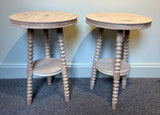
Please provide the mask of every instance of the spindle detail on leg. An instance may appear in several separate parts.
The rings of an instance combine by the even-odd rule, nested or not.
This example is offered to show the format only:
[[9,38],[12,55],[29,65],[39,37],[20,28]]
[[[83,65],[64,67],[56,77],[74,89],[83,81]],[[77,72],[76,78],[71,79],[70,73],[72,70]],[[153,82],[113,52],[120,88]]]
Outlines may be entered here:
[[119,85],[120,73],[121,59],[122,47],[123,35],[123,31],[119,30],[117,33],[116,46],[116,55],[114,65],[114,75],[113,88],[112,103],[112,109],[114,109],[115,111],[118,101],[118,95]]
[[58,28],[57,31],[59,45],[60,53],[61,60],[62,74],[63,83],[64,89],[64,93],[66,102],[67,102],[71,99],[70,98],[69,83],[68,76],[67,68],[65,56],[64,39],[63,41],[63,29],[62,28]]
[[33,36],[34,32],[33,29],[28,29],[28,60],[27,64],[28,62],[27,67],[27,104],[30,105],[31,105],[33,99],[32,98],[32,94],[33,96],[32,91],[32,87],[33,73],[33,45],[34,47],[33,42]]
[[[127,30],[126,29],[124,38],[123,51],[123,60],[128,63],[128,59],[129,45],[129,36],[130,32],[131,31]],[[122,88],[125,89],[127,80],[127,75],[126,75],[122,77]]]
[[[50,43],[49,36],[48,29],[44,29],[43,32],[44,30],[45,38],[45,50],[46,58],[51,58],[50,49]],[[51,85],[52,81],[52,76],[49,76],[47,77],[48,85]]]
[[96,46],[96,50],[94,59],[93,64],[92,70],[92,74],[90,82],[90,89],[93,89],[95,84],[96,76],[96,71],[97,73],[96,66],[96,62],[99,58],[101,48],[102,40],[103,29],[104,30],[103,28],[99,28],[99,33]]

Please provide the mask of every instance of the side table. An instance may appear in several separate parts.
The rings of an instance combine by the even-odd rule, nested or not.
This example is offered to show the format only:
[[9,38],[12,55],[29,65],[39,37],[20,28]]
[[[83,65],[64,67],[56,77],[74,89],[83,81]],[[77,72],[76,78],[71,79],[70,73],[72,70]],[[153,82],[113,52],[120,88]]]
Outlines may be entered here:
[[[113,85],[112,104],[112,108],[115,110],[118,102],[118,96],[119,84],[120,76],[124,76],[122,78],[122,88],[125,88],[126,86],[126,76],[129,72],[130,68],[128,62],[129,42],[129,38],[130,30],[134,30],[145,29],[149,28],[151,25],[152,19],[144,16],[134,14],[124,13],[115,13],[99,12],[101,13],[96,13],[88,14],[86,17],[86,23],[92,26],[98,27],[99,29],[99,35],[97,40],[96,51],[93,63],[92,74],[90,84],[90,89],[93,89],[95,84],[96,74],[96,72],[97,70],[107,75],[115,76],[114,77]],[[102,40],[102,36],[104,28],[107,29],[117,30],[116,47],[116,54],[115,59],[111,58],[107,59],[108,58],[100,59],[99,58],[101,48]],[[123,41],[123,33],[125,34],[124,39]],[[123,53],[122,55],[122,51],[123,49]],[[124,44],[123,42],[124,40]]]
[[[47,77],[48,81],[48,84],[51,84],[52,78],[51,76],[58,75],[56,74],[62,73],[63,82],[65,99],[68,103],[70,96],[69,86],[66,62],[63,35],[63,27],[74,25],[77,23],[77,16],[74,14],[62,12],[48,11],[35,11],[33,12],[25,12],[14,14],[10,16],[9,15],[10,22],[12,25],[24,28],[27,28],[28,36],[28,55],[27,74],[27,104],[31,106],[32,100],[32,85],[33,75]],[[33,47],[34,47],[33,43],[33,39],[34,29],[42,29],[44,30],[45,38],[45,50],[46,58],[44,59],[40,59],[33,62]],[[49,40],[48,29],[52,29],[55,28],[57,29],[58,42],[59,42],[60,55],[61,59],[51,58],[50,51],[50,44]]]

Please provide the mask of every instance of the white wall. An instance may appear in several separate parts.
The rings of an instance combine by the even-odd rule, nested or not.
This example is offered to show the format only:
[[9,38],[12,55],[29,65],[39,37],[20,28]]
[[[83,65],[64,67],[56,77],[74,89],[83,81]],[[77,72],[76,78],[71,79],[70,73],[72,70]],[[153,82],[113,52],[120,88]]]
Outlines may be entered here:
[[[98,12],[122,12],[133,13],[147,16],[153,19],[152,27],[150,29],[137,31],[131,31],[130,40],[130,49],[129,62],[131,65],[131,71],[129,75],[131,77],[160,77],[160,50],[160,30],[160,0],[96,0],[26,0],[16,0],[12,1],[8,0],[1,0],[0,3],[0,66],[0,78],[20,78],[26,77],[26,73],[25,75],[27,56],[26,29],[15,27],[9,24],[8,16],[14,13],[22,12],[27,11],[61,11],[70,12],[78,15],[78,25],[64,28],[65,44],[67,59],[67,63],[72,66],[70,73],[70,77],[90,77],[91,68],[94,54],[97,34],[97,29],[86,24],[85,21],[85,15],[89,13]],[[101,53],[101,58],[106,57],[113,57],[115,53],[115,31],[105,30],[104,39],[103,49]],[[44,57],[43,36],[44,38],[42,31],[36,29],[35,40],[35,52],[34,59],[42,58]],[[55,57],[59,57],[59,52],[57,48],[56,31],[51,29],[50,33],[50,37],[54,37],[56,39],[52,39],[52,53]],[[15,73],[19,72],[19,74]]]

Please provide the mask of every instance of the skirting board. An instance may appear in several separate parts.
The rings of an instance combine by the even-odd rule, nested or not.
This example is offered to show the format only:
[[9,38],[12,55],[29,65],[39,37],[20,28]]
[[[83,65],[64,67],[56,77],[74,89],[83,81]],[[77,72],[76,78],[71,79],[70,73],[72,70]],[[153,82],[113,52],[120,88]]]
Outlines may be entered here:
[[[145,64],[136,63],[134,64],[130,64],[130,73],[128,75],[129,78],[160,78],[160,64],[153,64],[149,63]],[[26,76],[27,65],[1,65],[0,68],[0,79],[13,79],[22,78],[26,78],[27,74]],[[81,63],[75,63],[73,64],[68,64],[69,76],[71,78],[90,78],[92,69],[92,65],[91,64]],[[100,78],[102,78],[106,77],[106,75],[99,73],[96,75]],[[60,77],[60,75],[58,75],[54,77]],[[40,77],[34,76],[34,78],[38,78]]]

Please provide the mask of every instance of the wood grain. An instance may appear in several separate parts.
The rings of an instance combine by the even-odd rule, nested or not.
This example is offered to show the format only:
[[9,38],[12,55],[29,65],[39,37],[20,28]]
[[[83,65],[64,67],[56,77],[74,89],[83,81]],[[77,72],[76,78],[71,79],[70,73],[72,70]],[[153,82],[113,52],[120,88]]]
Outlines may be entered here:
[[93,63],[92,72],[90,83],[90,89],[93,89],[95,84],[96,76],[96,71],[97,73],[96,66],[96,62],[98,61],[100,53],[102,41],[103,30],[105,29],[99,28],[99,34],[97,40],[96,50],[94,59]]
[[28,29],[28,54],[27,69],[27,104],[30,105],[31,105],[33,98],[33,90],[32,92],[33,88],[32,90],[33,78],[33,46],[34,48],[33,41],[34,43],[33,38],[34,40],[33,36],[34,32],[32,29]]
[[[45,46],[45,50],[46,58],[51,58],[50,49],[50,45],[49,34],[49,30],[47,29],[42,30],[44,31],[45,37],[45,44],[44,42]],[[48,86],[49,85],[51,85],[52,81],[52,76],[51,76],[47,77]]]
[[64,27],[73,25],[77,23],[77,16],[75,14],[63,12],[49,11],[35,11],[31,12],[25,12],[14,14],[10,16],[9,17],[11,24],[15,26],[26,28],[42,29],[46,29],[57,28]]
[[64,90],[65,100],[67,103],[70,99],[70,94],[69,85],[68,74],[66,62],[65,55],[64,41],[63,38],[63,28],[58,28],[57,31],[59,46],[61,61],[62,75]]
[[151,25],[152,19],[145,16],[138,15],[134,14],[124,13],[119,13],[103,12],[98,12],[100,13],[96,13],[88,14],[86,17],[86,22],[90,25],[103,28],[119,30],[127,30],[144,29],[149,28]]
[[[100,28],[104,28],[109,29],[118,30],[117,34],[116,45],[116,54],[115,59],[106,59],[108,58],[100,59],[98,61],[99,56],[99,52],[101,47],[101,43],[102,41],[100,38],[100,44],[98,40],[97,41],[96,53],[95,56],[92,70],[92,74],[90,84],[90,89],[93,89],[95,83],[96,75],[96,69],[105,74],[109,75],[114,76],[113,85],[112,104],[112,109],[116,109],[118,101],[119,84],[120,76],[124,76],[122,78],[122,88],[125,88],[126,86],[126,80],[127,80],[126,76],[129,72],[130,68],[128,62],[129,42],[129,36],[130,30],[145,29],[149,28],[151,26],[152,20],[151,18],[144,16],[134,14],[124,13],[120,13],[102,12],[98,12],[100,13],[96,13],[88,14],[86,17],[86,23],[92,26],[94,26]],[[124,47],[123,47],[122,46],[123,38],[123,31],[125,31],[124,43]],[[123,53],[122,55],[122,47],[123,48]],[[123,56],[123,60],[122,61],[122,56]]]
[[60,59],[52,58],[47,58],[45,59],[40,59],[34,62],[34,65],[33,74],[37,76],[41,76],[46,77],[55,75],[61,73],[62,69],[61,71],[61,63]]
[[112,109],[113,109],[115,110],[117,106],[118,100],[119,83],[120,78],[121,64],[121,60],[122,48],[123,36],[123,32],[124,31],[120,30],[117,32],[116,45],[116,53],[114,65],[114,76],[113,87],[112,102]]
[[[58,74],[62,72],[63,84],[64,88],[65,100],[68,102],[70,99],[69,82],[68,78],[68,74],[65,56],[64,44],[63,37],[63,27],[69,26],[73,25],[77,23],[77,16],[74,14],[64,12],[46,11],[36,11],[34,12],[25,12],[14,14],[10,16],[9,17],[11,24],[15,26],[26,28],[28,29],[28,56],[27,75],[27,105],[31,105],[33,98],[32,90],[32,86],[33,74],[37,76],[43,76],[48,78],[48,84],[51,84],[52,80],[52,76]],[[40,59],[33,62],[33,29],[42,29],[44,30],[45,38],[45,52],[46,56],[45,59]],[[61,60],[59,59],[51,58],[50,49],[49,36],[48,29],[52,29],[53,28],[58,28],[57,31]]]
[[[104,74],[112,76],[114,75],[114,67],[115,59],[111,58],[102,58],[104,59],[99,59],[96,63],[96,67],[98,71],[102,72]],[[123,61],[121,61],[120,73],[120,77],[121,76],[128,74],[130,69],[129,65],[125,62]]]
[[[128,30],[124,31],[125,33],[123,47],[123,61],[127,62],[128,64],[128,60],[129,46],[129,36],[130,32],[131,31]],[[127,81],[127,75],[124,75],[122,78],[122,88],[125,89]]]

